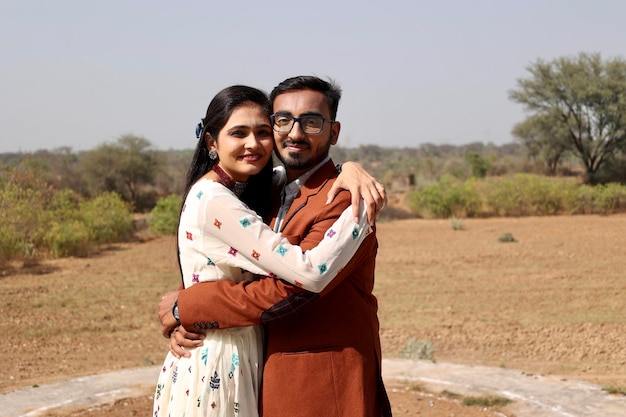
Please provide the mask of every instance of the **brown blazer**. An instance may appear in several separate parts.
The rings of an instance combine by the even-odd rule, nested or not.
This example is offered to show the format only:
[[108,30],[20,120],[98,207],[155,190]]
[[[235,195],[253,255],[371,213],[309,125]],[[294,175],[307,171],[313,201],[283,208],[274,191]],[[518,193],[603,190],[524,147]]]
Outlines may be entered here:
[[[313,294],[279,280],[268,278],[237,284],[227,281],[197,284],[181,292],[179,296],[179,311],[183,327],[200,329],[235,327],[262,323],[266,324],[267,346],[260,409],[262,417],[302,416],[321,417],[370,417],[391,416],[390,404],[381,378],[381,351],[377,313],[377,299],[373,296],[375,259],[377,248],[375,232],[366,238],[351,261],[320,295]],[[314,247],[321,241],[323,234],[350,204],[350,194],[341,192],[330,205],[325,204],[327,193],[337,175],[334,164],[330,161],[316,172],[305,184],[289,209],[281,232],[292,243],[300,245],[303,250]]]

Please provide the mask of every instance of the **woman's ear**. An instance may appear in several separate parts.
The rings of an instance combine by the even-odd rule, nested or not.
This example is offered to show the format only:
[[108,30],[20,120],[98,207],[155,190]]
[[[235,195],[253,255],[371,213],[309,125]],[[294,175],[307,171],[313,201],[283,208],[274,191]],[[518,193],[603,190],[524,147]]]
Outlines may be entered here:
[[216,150],[216,142],[211,136],[208,132],[206,133],[205,134],[205,143],[207,147],[208,150]]

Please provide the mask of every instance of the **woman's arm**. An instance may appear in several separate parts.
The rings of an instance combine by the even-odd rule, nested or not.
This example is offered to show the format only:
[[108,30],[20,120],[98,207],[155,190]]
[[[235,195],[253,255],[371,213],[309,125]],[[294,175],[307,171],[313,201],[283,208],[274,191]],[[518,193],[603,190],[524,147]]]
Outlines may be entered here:
[[327,204],[331,202],[340,191],[344,189],[350,191],[352,199],[353,214],[355,218],[358,217],[358,209],[359,201],[364,200],[367,210],[368,219],[370,223],[377,219],[380,212],[384,207],[387,201],[386,191],[384,185],[380,183],[363,168],[361,164],[354,162],[345,162],[337,167],[341,167],[339,175],[329,191],[328,196]]
[[[347,264],[371,230],[367,220],[365,205],[361,203],[358,222],[353,217],[351,207],[346,208],[343,213],[326,232],[323,240],[314,249],[303,252],[299,246],[293,245],[279,233],[275,233],[253,212],[231,194],[213,194],[205,193],[199,209],[206,217],[200,221],[204,226],[204,233],[218,239],[224,245],[220,248],[211,248],[210,261],[216,265],[224,264],[245,269],[251,272],[281,279],[311,292],[321,292],[341,269]],[[203,236],[192,236],[192,239],[201,239]]]

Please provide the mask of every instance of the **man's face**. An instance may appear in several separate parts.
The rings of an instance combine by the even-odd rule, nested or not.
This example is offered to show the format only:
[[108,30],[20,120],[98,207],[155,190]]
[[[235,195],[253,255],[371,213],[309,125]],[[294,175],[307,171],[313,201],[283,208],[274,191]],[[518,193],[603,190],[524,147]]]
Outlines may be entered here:
[[274,114],[294,117],[311,116],[321,116],[325,118],[321,132],[314,134],[304,132],[300,122],[295,122],[289,133],[281,133],[274,131],[275,151],[287,170],[289,177],[295,178],[307,171],[319,163],[328,155],[330,146],[337,143],[340,127],[338,122],[331,123],[330,109],[324,95],[320,92],[309,90],[299,90],[283,93],[277,96],[273,103]]

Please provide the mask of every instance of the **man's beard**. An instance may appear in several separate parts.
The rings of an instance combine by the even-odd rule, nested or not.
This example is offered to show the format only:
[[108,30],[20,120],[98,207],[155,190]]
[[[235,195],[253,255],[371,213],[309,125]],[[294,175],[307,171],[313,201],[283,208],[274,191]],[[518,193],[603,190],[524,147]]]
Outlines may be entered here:
[[[287,158],[284,158],[280,152],[276,152],[279,159],[282,162],[286,169],[293,169],[300,170],[312,168],[320,163],[325,158],[328,156],[331,144],[329,134],[329,138],[325,146],[318,148],[316,154],[305,157],[300,153],[296,152],[287,152]],[[298,144],[303,145],[310,149],[310,144],[307,142],[296,142],[290,139],[285,139],[281,144],[283,149],[293,144]]]

